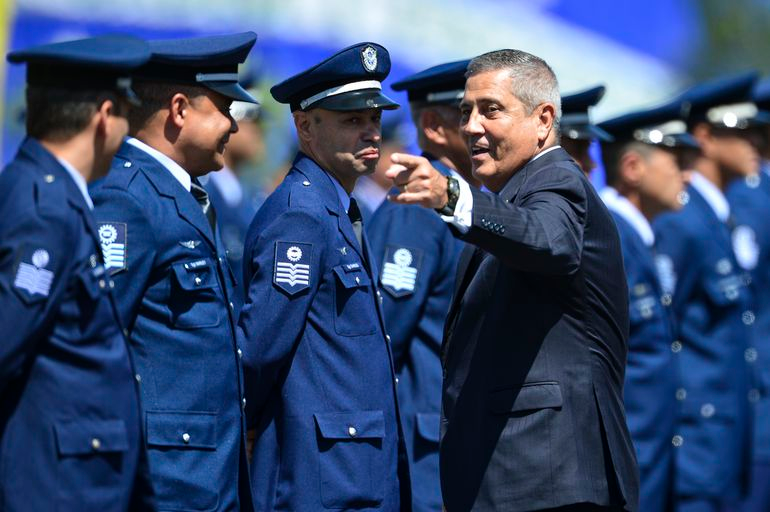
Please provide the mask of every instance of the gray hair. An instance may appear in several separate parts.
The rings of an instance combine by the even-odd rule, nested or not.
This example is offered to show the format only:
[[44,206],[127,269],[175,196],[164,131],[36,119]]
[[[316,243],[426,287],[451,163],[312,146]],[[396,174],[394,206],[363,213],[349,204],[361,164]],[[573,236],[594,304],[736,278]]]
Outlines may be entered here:
[[558,135],[561,116],[561,98],[557,79],[554,72],[544,60],[536,56],[520,50],[510,49],[505,49],[486,53],[472,59],[467,68],[466,79],[479,73],[504,69],[509,70],[512,83],[513,94],[532,113],[537,106],[546,102],[553,104],[555,108],[553,126]]

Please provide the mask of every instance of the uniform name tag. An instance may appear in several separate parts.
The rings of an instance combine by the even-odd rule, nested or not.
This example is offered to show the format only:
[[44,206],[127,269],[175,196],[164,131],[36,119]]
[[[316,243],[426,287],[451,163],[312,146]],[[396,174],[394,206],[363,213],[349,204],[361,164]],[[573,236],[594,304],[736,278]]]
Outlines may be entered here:
[[308,288],[311,282],[312,244],[295,242],[276,242],[274,265],[274,285],[292,295]]

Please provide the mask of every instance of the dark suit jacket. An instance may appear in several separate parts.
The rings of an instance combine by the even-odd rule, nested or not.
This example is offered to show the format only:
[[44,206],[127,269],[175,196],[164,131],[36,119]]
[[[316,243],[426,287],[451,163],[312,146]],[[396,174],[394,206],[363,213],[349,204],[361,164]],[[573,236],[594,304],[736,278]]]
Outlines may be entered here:
[[629,511],[637,508],[639,482],[635,456],[624,414],[622,396],[628,333],[628,294],[617,227],[593,188],[564,150],[555,149],[518,170],[498,195],[473,190],[472,227],[461,238],[479,249],[466,248],[460,261],[456,291],[447,321],[443,351],[444,379],[440,455],[442,490],[448,512],[471,510],[537,510],[575,503],[624,504]]

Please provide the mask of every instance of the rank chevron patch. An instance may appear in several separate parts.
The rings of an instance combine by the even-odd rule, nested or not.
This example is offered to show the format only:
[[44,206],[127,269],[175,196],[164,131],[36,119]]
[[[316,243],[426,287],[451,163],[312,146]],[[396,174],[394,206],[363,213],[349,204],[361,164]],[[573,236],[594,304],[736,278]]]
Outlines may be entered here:
[[385,251],[383,268],[381,272],[380,281],[384,289],[394,297],[403,297],[414,293],[422,258],[422,251],[418,249],[402,247],[387,246]]
[[309,287],[311,282],[312,244],[293,242],[276,242],[274,266],[274,285],[292,295],[293,295]]

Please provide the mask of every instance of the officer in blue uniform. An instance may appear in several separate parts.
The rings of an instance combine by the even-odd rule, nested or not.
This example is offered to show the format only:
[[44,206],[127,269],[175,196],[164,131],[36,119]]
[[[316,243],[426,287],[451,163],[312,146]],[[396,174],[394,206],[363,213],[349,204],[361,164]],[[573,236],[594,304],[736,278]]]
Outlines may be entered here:
[[633,112],[604,122],[600,126],[615,142],[602,144],[602,153],[608,186],[602,191],[601,196],[613,216],[619,231],[629,292],[629,349],[625,376],[624,399],[627,423],[635,446],[640,473],[640,511],[653,511],[671,510],[675,477],[675,447],[671,442],[677,434],[678,399],[685,399],[684,391],[679,392],[678,365],[670,346],[675,341],[673,317],[670,307],[673,298],[663,290],[657,271],[653,246],[655,239],[650,222],[662,212],[680,209],[684,182],[677,160],[680,148],[697,146],[680,118],[681,102],[675,101],[661,107]]
[[399,106],[381,92],[381,83],[390,70],[390,56],[383,46],[368,42],[347,47],[321,62],[270,89],[277,102],[290,104],[301,148],[286,178],[259,210],[249,230],[245,246],[244,274],[249,284],[247,299],[239,319],[247,378],[250,426],[257,428],[252,470],[257,509],[311,511],[328,509],[402,511],[411,509],[409,473],[396,398],[396,383],[389,337],[385,333],[379,295],[376,290],[377,262],[364,234],[357,202],[349,196],[359,176],[373,172],[379,158],[381,110]]
[[9,53],[8,61],[27,64],[27,136],[14,159],[0,174],[0,325],[3,337],[0,346],[0,511],[88,510],[128,511],[130,500],[140,459],[141,437],[139,400],[126,341],[114,306],[110,280],[102,260],[86,182],[103,177],[128,128],[126,114],[132,95],[129,72],[149,59],[148,43],[134,38],[113,36],[58,43]]
[[[260,105],[255,103],[234,100],[230,108],[230,113],[238,125],[238,131],[231,135],[225,154],[225,168],[207,175],[208,180],[204,185],[209,195],[212,204],[217,214],[217,222],[226,251],[229,264],[235,276],[236,283],[233,289],[232,300],[235,306],[236,318],[244,301],[244,288],[242,276],[243,256],[243,245],[248,228],[258,208],[259,202],[242,185],[239,175],[245,165],[256,157],[262,145],[261,130],[259,123]],[[241,85],[248,90],[247,84],[242,81]]]
[[[735,221],[732,233],[733,246],[738,263],[751,276],[750,287],[754,293],[756,318],[754,324],[756,332],[755,343],[745,354],[746,361],[753,367],[756,381],[748,396],[754,407],[752,476],[749,495],[742,505],[742,510],[749,512],[770,510],[770,410],[770,226],[767,221],[770,217],[770,177],[765,163],[756,173],[733,181],[727,190],[726,195]],[[758,82],[753,91],[754,106],[766,112],[770,109],[770,82]],[[761,141],[760,148],[766,151],[768,125],[748,129],[754,131],[751,140]],[[744,108],[752,109],[752,103],[745,103]]]
[[[385,198],[393,182],[384,175],[387,165],[377,170],[373,176],[359,179],[355,193],[364,216],[366,229],[380,272],[378,278],[382,296],[385,321],[391,340],[399,383],[397,388],[402,422],[410,465],[413,511],[440,511],[442,506],[438,460],[442,373],[440,354],[444,324],[451,299],[459,253],[464,244],[453,236],[443,221],[435,213],[419,207],[392,203]],[[392,89],[407,91],[413,119],[418,132],[418,144],[433,166],[445,174],[462,179],[456,169],[471,173],[467,147],[459,133],[459,100],[464,92],[466,60],[432,67],[393,84]]]
[[595,87],[567,95],[562,95],[561,142],[562,147],[570,154],[586,175],[589,175],[596,165],[589,151],[592,141],[596,140],[603,143],[613,142],[612,136],[598,126],[592,123],[590,110],[603,98],[606,89],[602,84]]
[[225,142],[237,128],[228,111],[232,100],[255,101],[237,82],[237,68],[254,44],[256,35],[251,32],[233,35],[151,42],[152,60],[137,72],[136,91],[144,103],[129,117],[131,137],[124,142],[112,164],[112,173],[93,190],[100,240],[109,273],[114,281],[119,310],[128,332],[144,406],[144,424],[152,479],[157,495],[152,508],[164,510],[253,510],[245,446],[245,422],[240,353],[235,341],[235,319],[231,299],[233,279],[216,226],[215,213],[197,177],[222,167]]
[[753,349],[755,315],[751,291],[734,252],[731,237],[732,215],[724,191],[731,180],[757,173],[758,153],[742,131],[756,120],[757,109],[746,108],[756,76],[752,73],[697,85],[683,94],[679,99],[689,106],[686,115],[688,130],[700,145],[700,152],[687,159],[683,166],[692,171],[687,193],[688,201],[680,211],[659,215],[654,224],[659,268],[664,291],[673,294],[672,308],[677,319],[676,338],[671,347],[680,362],[681,386],[678,391],[681,408],[679,429],[673,441],[676,448],[676,509],[680,511],[717,511],[733,505],[745,494],[749,481],[752,417],[749,398],[753,383],[752,368],[745,358]]

